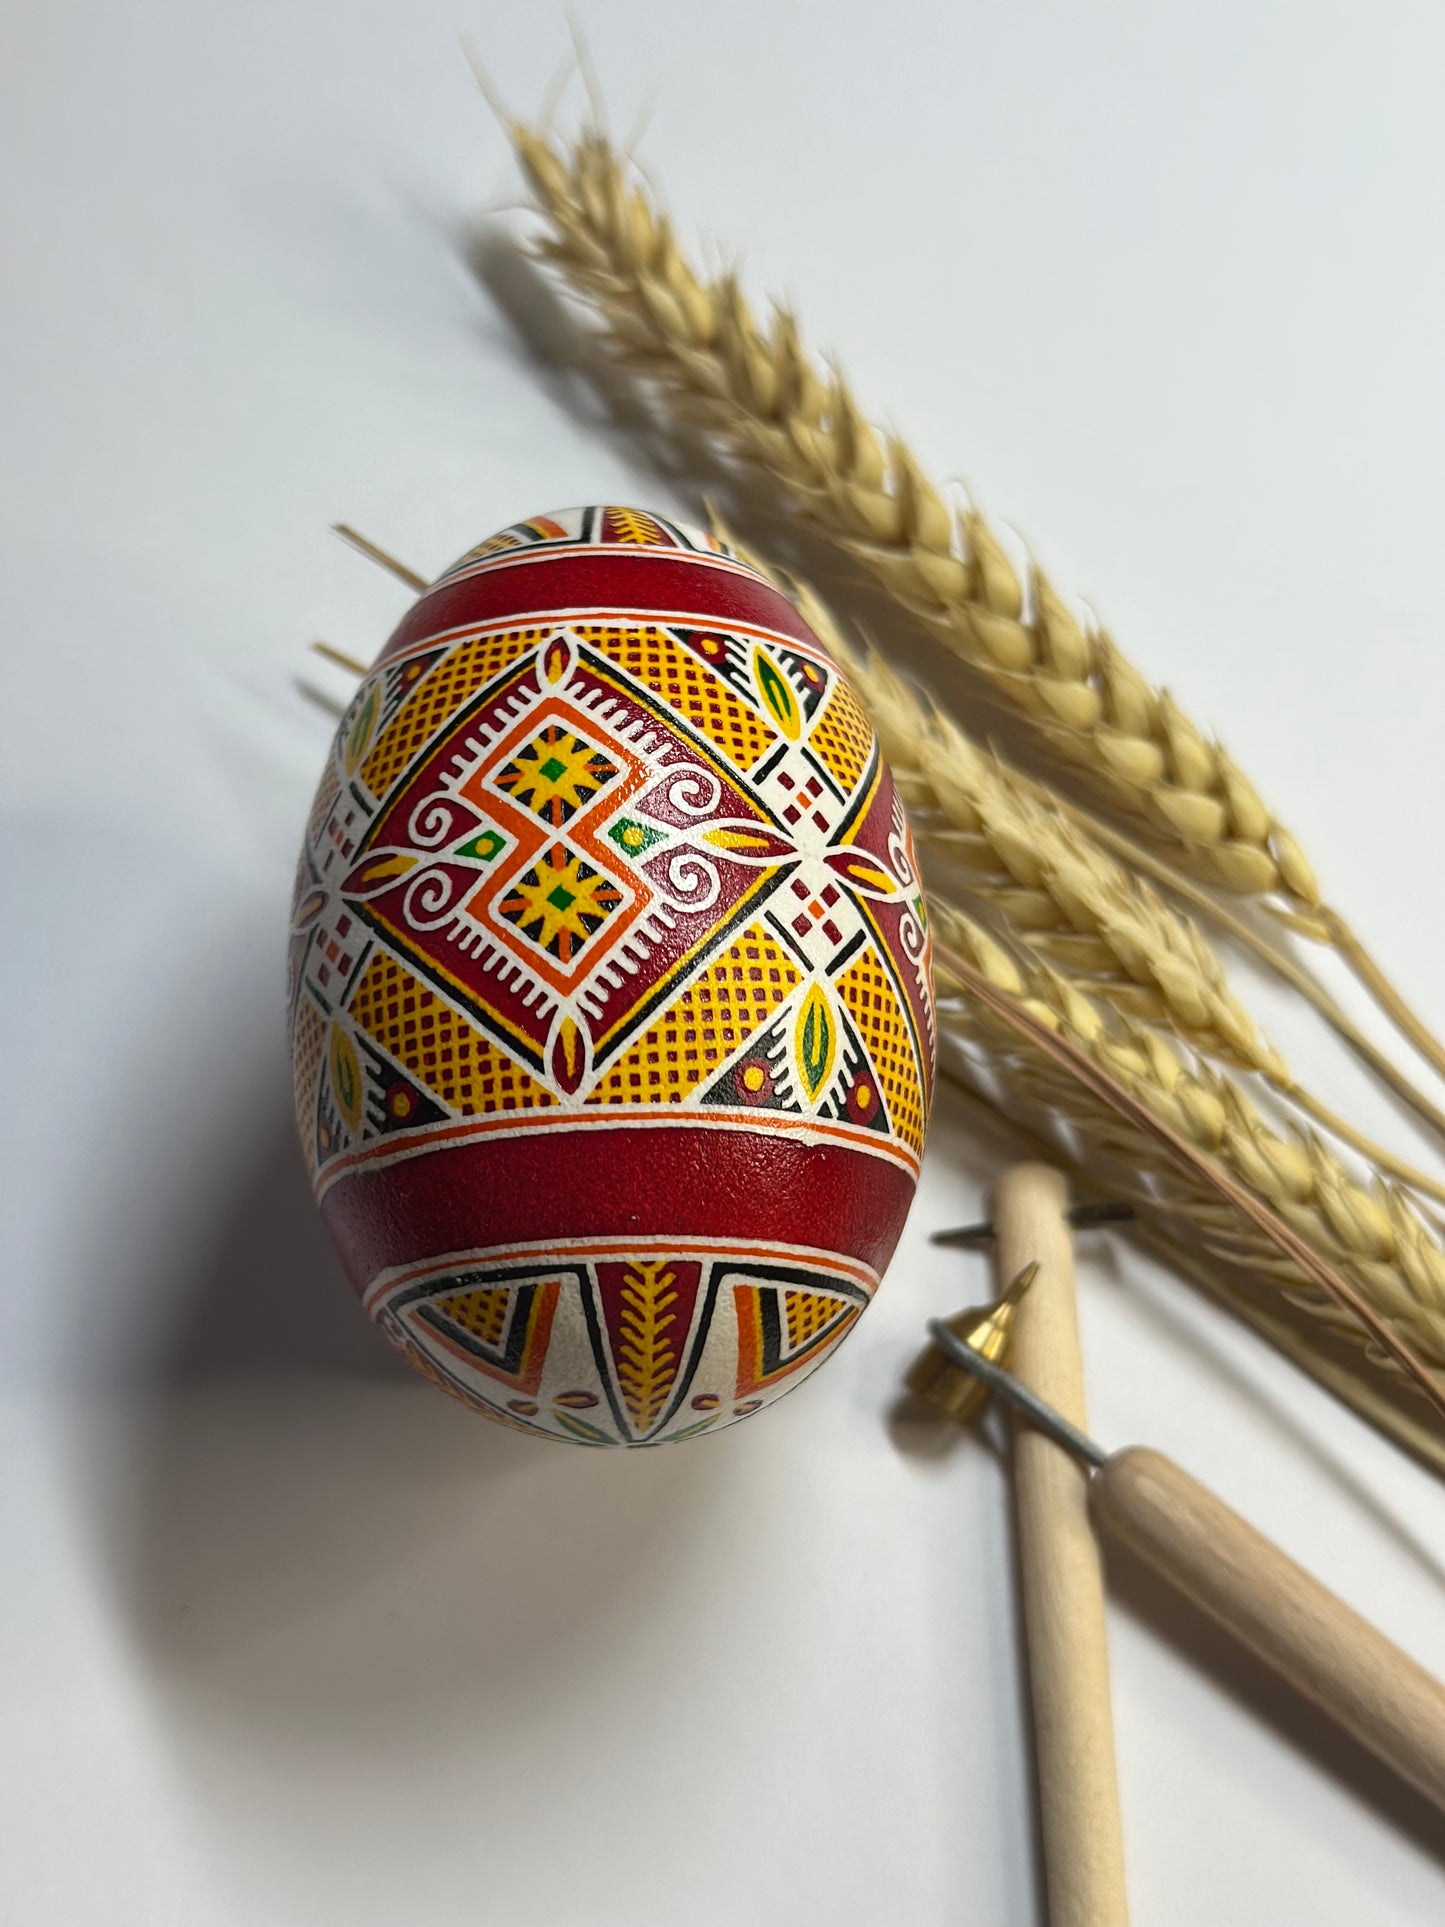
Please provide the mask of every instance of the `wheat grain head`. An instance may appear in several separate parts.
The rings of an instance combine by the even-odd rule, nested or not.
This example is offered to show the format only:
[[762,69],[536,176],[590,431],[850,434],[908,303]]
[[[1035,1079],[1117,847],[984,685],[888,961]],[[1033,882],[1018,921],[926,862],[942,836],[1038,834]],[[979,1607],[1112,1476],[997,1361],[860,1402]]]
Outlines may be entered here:
[[765,473],[820,531],[842,545],[1120,808],[1172,847],[1178,862],[1213,884],[1251,895],[1279,895],[1308,921],[1321,902],[1316,879],[1298,844],[1225,751],[1127,661],[1105,633],[1080,621],[1034,562],[1017,569],[988,521],[973,505],[950,506],[899,437],[873,428],[839,371],[818,365],[804,350],[795,316],[780,306],[759,324],[734,277],[702,278],[684,260],[670,222],[605,135],[592,129],[566,148],[519,124],[509,129],[550,231],[540,251],[599,314],[618,358],[665,393],[674,411],[711,432],[734,459]]
[[[1073,1043],[1167,1127],[1230,1173],[1342,1276],[1429,1366],[1445,1369],[1445,1250],[1404,1190],[1381,1180],[1361,1182],[1313,1133],[1275,1128],[1238,1078],[1197,1059],[1172,1040],[1107,1007],[1048,965],[1004,944],[956,906],[933,895],[929,905],[937,935],[996,987]],[[1220,1255],[1262,1266],[1326,1321],[1347,1328],[1348,1317],[1261,1245],[1254,1231],[1226,1230],[1218,1218],[1210,1234]]]

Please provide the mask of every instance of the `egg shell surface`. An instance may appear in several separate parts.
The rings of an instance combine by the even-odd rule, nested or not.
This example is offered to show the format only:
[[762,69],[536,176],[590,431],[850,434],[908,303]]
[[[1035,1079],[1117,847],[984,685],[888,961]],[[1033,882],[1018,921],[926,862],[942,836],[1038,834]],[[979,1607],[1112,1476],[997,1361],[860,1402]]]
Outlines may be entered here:
[[836,665],[784,595],[712,537],[643,510],[592,506],[518,522],[468,553],[416,600],[358,689],[337,733],[305,831],[289,944],[290,1031],[298,1126],[325,1224],[364,1306],[417,1370],[482,1413],[538,1436],[602,1445],[646,1445],[715,1431],[768,1405],[832,1352],[870,1302],[906,1218],[922,1153],[935,1062],[928,938],[908,825],[866,716]]

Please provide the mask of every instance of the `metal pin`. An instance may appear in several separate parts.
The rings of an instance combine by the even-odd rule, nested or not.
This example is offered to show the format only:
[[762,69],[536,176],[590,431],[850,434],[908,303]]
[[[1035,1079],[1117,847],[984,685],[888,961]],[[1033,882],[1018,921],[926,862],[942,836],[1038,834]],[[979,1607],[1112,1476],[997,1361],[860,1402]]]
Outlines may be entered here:
[[[1110,1223],[1132,1221],[1137,1214],[1133,1205],[1123,1201],[1100,1201],[1078,1204],[1065,1213],[1066,1220],[1075,1230]],[[930,1243],[950,1247],[969,1247],[989,1243],[995,1235],[994,1223],[990,1220],[966,1226],[931,1233]]]
[[933,1343],[952,1363],[1007,1399],[1028,1415],[1038,1428],[1094,1469],[1104,1465],[1108,1456],[1103,1448],[1076,1427],[1011,1374],[955,1334],[945,1320],[930,1320],[927,1328]]

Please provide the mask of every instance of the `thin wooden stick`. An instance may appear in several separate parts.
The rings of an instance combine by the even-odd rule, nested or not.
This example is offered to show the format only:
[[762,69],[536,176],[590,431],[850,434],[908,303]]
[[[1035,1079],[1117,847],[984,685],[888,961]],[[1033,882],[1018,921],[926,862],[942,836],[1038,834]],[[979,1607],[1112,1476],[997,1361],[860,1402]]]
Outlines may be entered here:
[[357,659],[321,639],[313,639],[309,645],[312,651],[336,665],[360,678],[365,676],[369,673],[366,666]]
[[[1051,1927],[1126,1927],[1128,1911],[1110,1693],[1102,1566],[1089,1516],[1087,1471],[1060,1446],[1028,1423],[1017,1423],[1013,1447],[1020,1572],[1033,1712],[1039,1807]],[[1082,1430],[1086,1422],[1065,1177],[1048,1165],[1029,1163],[1010,1167],[997,1186],[994,1211],[998,1273],[1002,1288],[1031,1261],[1040,1267],[1033,1283],[1019,1300],[1013,1336],[1013,1369],[1019,1378]]]
[[420,595],[430,586],[427,580],[346,523],[332,524],[333,532],[359,553],[379,565]]

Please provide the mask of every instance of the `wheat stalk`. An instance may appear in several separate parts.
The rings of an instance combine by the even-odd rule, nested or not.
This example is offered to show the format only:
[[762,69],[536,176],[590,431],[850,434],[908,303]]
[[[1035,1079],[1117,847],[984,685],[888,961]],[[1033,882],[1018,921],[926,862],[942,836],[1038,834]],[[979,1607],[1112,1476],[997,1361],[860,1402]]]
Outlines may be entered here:
[[551,232],[540,249],[602,318],[616,356],[665,395],[674,413],[707,430],[733,459],[762,472],[812,524],[856,559],[1129,819],[1171,850],[1174,864],[1190,878],[1259,900],[1305,936],[1335,946],[1399,1028],[1437,1069],[1445,1070],[1445,1050],[1397,994],[1341,916],[1323,901],[1315,875],[1299,844],[1220,745],[1126,660],[1105,632],[1080,621],[1032,560],[1017,568],[987,520],[972,504],[951,507],[898,436],[874,429],[838,370],[817,365],[804,351],[795,315],[778,305],[763,326],[754,318],[734,277],[702,278],[684,261],[670,223],[605,134],[589,129],[567,149],[510,118],[507,127]]
[[1265,1243],[1258,1262],[1224,1252],[1239,1215],[1185,1176],[1150,1137],[1132,1129],[1058,1067],[1019,1044],[1018,1036],[975,999],[958,998],[944,1009],[943,1039],[956,1047],[940,1073],[956,1095],[986,1113],[991,1137],[1003,1131],[1030,1153],[1071,1165],[1079,1181],[1102,1196],[1127,1201],[1136,1209],[1134,1231],[1162,1260],[1217,1298],[1342,1400],[1437,1471],[1445,1472],[1445,1439],[1411,1381],[1359,1349],[1356,1332],[1337,1338],[1324,1328],[1313,1305],[1304,1310],[1288,1293],[1306,1282]]
[[1217,882],[1251,893],[1282,893],[1307,911],[1321,900],[1313,873],[1295,842],[1226,755],[1125,661],[1106,636],[1079,623],[1034,564],[1021,574],[983,516],[971,507],[950,508],[900,438],[874,430],[840,374],[815,367],[802,346],[796,318],[778,307],[765,328],[754,319],[734,276],[704,281],[683,260],[670,225],[605,135],[586,131],[567,153],[526,127],[513,128],[517,150],[553,231],[541,251],[602,314],[624,356],[721,437],[730,451],[766,469],[824,532],[839,539],[1087,774],[1105,777],[1116,800],[1178,845]]
[[[1381,1181],[1362,1183],[1311,1133],[1276,1131],[1236,1077],[1188,1056],[1178,1045],[1091,997],[1048,965],[1006,946],[968,915],[942,899],[929,900],[946,981],[952,952],[975,978],[1018,1007],[1042,1030],[1058,1033],[1097,1070],[1102,1081],[1122,1091],[1177,1139],[1217,1165],[1276,1217],[1363,1301],[1409,1351],[1437,1369],[1445,1365],[1445,1252],[1401,1188]],[[1259,1265],[1258,1222],[1251,1231],[1230,1235],[1226,1249],[1218,1229],[1209,1233],[1221,1255]],[[1319,1299],[1319,1278],[1308,1284],[1313,1309],[1344,1326],[1346,1319]],[[1278,1249],[1268,1261],[1272,1275],[1280,1276]],[[1445,1383],[1438,1383],[1432,1395],[1445,1402]]]

